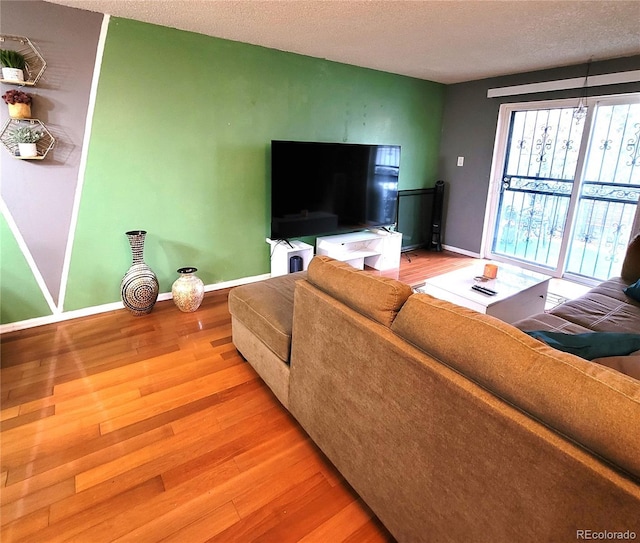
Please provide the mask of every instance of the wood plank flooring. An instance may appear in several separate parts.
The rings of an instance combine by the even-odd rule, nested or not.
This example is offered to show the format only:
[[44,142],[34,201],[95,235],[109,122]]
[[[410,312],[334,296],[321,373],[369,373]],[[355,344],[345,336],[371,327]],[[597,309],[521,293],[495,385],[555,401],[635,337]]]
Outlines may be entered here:
[[[231,344],[231,325],[227,307],[227,290],[208,293],[199,311],[181,314],[170,301],[159,302],[150,315],[135,318],[123,310],[10,333],[1,337],[1,452],[0,539],[3,543],[65,541],[93,543],[118,541],[153,542],[391,542],[393,538],[321,453]],[[468,263],[471,259],[452,254],[415,251],[403,256],[398,278],[412,284]]]

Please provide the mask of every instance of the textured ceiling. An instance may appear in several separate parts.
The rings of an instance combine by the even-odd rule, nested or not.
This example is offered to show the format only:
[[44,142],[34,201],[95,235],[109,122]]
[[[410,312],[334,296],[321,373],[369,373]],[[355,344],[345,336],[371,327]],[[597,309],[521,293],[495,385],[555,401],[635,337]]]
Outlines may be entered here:
[[509,74],[640,54],[640,0],[568,0],[460,0],[454,1],[408,0],[47,0],[55,3],[142,21],[218,37],[444,83],[453,83]]

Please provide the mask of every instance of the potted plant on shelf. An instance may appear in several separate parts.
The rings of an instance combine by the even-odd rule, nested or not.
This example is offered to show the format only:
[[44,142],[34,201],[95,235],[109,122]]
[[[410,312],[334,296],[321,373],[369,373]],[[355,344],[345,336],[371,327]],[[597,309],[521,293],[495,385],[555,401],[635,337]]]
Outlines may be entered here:
[[23,126],[14,130],[9,137],[9,140],[19,145],[18,146],[20,157],[36,157],[38,156],[36,144],[42,137],[43,135],[41,131],[33,129],[28,126]]
[[32,97],[28,94],[19,90],[10,90],[3,94],[2,98],[8,106],[9,116],[14,119],[26,119],[31,118],[31,109]]
[[24,82],[24,74],[23,70],[25,69],[26,65],[25,57],[19,52],[14,50],[0,49],[0,63],[2,66],[2,79],[9,81]]

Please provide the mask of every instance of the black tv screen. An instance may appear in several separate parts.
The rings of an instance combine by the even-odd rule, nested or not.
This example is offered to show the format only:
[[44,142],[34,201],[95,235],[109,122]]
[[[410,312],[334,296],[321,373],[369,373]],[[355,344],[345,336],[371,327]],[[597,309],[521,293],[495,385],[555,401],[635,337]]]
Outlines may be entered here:
[[400,146],[310,142],[273,140],[271,144],[271,239],[282,239],[352,231],[365,228],[395,225],[397,220],[397,199],[400,158]]

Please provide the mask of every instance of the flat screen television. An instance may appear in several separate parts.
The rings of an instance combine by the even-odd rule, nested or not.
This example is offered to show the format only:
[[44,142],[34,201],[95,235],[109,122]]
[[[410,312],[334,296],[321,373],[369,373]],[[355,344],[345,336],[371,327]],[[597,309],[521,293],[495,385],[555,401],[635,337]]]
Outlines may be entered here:
[[286,239],[307,236],[353,231],[365,228],[394,226],[397,221],[397,200],[400,159],[400,145],[376,145],[273,140],[271,146],[271,239]]

